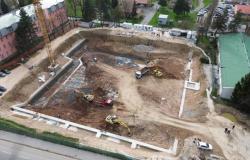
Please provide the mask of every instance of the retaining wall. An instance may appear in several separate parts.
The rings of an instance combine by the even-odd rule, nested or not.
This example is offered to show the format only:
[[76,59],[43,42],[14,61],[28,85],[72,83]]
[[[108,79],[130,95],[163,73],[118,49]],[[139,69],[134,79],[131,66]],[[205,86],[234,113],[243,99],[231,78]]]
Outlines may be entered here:
[[85,41],[85,39],[78,41],[72,48],[65,53],[65,58],[67,58],[69,60],[56,74],[47,81],[34,92],[25,103],[27,104],[32,103],[33,103],[38,99],[46,92],[48,88],[55,84],[58,79],[66,72],[70,69],[69,68],[73,65],[73,59],[69,58],[71,56],[78,50],[79,50],[84,43]]

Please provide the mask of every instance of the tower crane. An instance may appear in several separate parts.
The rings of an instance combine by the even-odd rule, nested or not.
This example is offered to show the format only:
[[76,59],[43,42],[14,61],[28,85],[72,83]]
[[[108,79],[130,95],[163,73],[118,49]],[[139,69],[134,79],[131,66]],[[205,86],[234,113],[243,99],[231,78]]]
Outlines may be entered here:
[[41,5],[40,0],[33,0],[33,4],[35,9],[36,16],[38,20],[38,23],[41,29],[42,34],[46,49],[46,53],[47,52],[51,67],[53,68],[55,65],[55,58],[53,53],[51,47],[49,36],[48,29],[46,24],[46,20],[45,17],[44,12]]

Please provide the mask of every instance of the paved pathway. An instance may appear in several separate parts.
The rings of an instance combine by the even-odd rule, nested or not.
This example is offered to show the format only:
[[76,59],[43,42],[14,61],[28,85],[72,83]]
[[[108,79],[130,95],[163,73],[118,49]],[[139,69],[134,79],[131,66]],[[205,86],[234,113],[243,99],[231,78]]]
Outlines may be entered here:
[[141,24],[147,24],[145,25],[149,24],[150,21],[154,15],[157,10],[157,9],[159,6],[157,2],[156,3],[155,1],[154,6],[145,8],[143,8],[144,19],[142,20]]

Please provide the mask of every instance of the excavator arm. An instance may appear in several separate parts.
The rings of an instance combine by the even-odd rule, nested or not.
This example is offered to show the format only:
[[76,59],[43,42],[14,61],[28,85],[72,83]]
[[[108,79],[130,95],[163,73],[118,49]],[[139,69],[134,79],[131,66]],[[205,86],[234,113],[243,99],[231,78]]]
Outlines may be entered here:
[[114,116],[108,115],[105,120],[107,122],[113,125],[116,124],[117,124],[126,128],[127,128],[127,129],[130,135],[131,131],[127,124],[120,119],[116,117],[118,116],[112,115]]
[[117,123],[122,126],[126,128],[127,128],[127,129],[130,135],[131,131],[127,124],[121,120],[119,119],[117,119],[116,122]]

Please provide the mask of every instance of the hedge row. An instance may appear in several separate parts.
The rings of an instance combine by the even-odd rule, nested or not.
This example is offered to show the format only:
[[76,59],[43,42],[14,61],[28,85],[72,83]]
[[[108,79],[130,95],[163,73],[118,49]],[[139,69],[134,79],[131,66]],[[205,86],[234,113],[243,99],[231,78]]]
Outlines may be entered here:
[[54,143],[63,145],[83,150],[88,151],[99,154],[105,155],[110,157],[117,158],[123,160],[132,160],[133,158],[117,153],[107,151],[91,147],[82,145],[79,144],[79,139],[74,138],[70,137],[67,137],[57,133],[45,132],[40,133],[35,130],[35,129],[24,126],[12,121],[2,118],[0,118],[0,130],[2,130],[31,137]]

